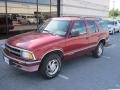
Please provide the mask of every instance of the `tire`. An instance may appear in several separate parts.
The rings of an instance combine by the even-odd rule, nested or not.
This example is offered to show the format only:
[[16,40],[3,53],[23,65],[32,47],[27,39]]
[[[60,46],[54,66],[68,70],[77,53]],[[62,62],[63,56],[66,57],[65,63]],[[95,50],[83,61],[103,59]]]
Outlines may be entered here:
[[120,33],[120,29],[119,28],[118,33]]
[[104,49],[104,45],[101,41],[96,48],[92,53],[93,57],[98,58],[102,56]]
[[115,28],[113,31],[113,36],[115,33]]
[[111,34],[114,35],[115,33],[114,29]]
[[53,53],[51,54],[50,54],[45,57],[41,66],[40,69],[41,74],[44,79],[51,79],[57,76],[59,73],[61,69],[61,57],[57,54]]

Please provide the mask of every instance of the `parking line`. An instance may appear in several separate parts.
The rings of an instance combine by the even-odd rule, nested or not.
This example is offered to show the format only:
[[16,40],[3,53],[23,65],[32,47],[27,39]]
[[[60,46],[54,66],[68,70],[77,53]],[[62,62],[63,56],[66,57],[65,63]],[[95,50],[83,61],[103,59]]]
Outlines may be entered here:
[[59,74],[59,77],[63,79],[68,80],[70,78],[64,75],[60,74]]
[[105,48],[113,48],[117,46],[116,44],[112,44],[114,45],[111,45],[108,47]]
[[102,56],[102,57],[107,59],[111,59],[111,57],[106,56]]
[[120,89],[107,89],[110,90],[120,90]]

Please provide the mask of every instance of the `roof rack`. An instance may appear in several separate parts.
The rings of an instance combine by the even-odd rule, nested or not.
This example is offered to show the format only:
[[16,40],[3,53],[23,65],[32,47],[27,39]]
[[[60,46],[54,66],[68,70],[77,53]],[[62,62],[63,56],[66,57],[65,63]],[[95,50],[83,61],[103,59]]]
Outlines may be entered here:
[[102,18],[100,17],[88,16],[60,16],[63,17],[71,17],[82,18],[86,20],[102,20]]

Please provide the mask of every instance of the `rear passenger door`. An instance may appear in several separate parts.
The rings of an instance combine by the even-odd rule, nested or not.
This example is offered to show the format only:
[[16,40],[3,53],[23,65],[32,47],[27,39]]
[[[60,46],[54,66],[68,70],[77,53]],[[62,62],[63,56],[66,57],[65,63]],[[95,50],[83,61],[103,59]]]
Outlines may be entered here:
[[88,34],[89,38],[89,43],[90,47],[92,47],[97,46],[99,38],[99,34],[100,36],[99,31],[94,20],[87,20],[87,23],[89,31],[89,36]]

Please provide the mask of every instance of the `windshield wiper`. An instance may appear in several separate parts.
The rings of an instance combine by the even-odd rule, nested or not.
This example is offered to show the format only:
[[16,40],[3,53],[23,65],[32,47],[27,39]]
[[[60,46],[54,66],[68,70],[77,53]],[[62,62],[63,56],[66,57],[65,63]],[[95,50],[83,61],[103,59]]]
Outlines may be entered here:
[[49,33],[51,33],[47,30],[41,30]]
[[54,34],[47,30],[41,30],[44,31],[50,34],[54,35]]

